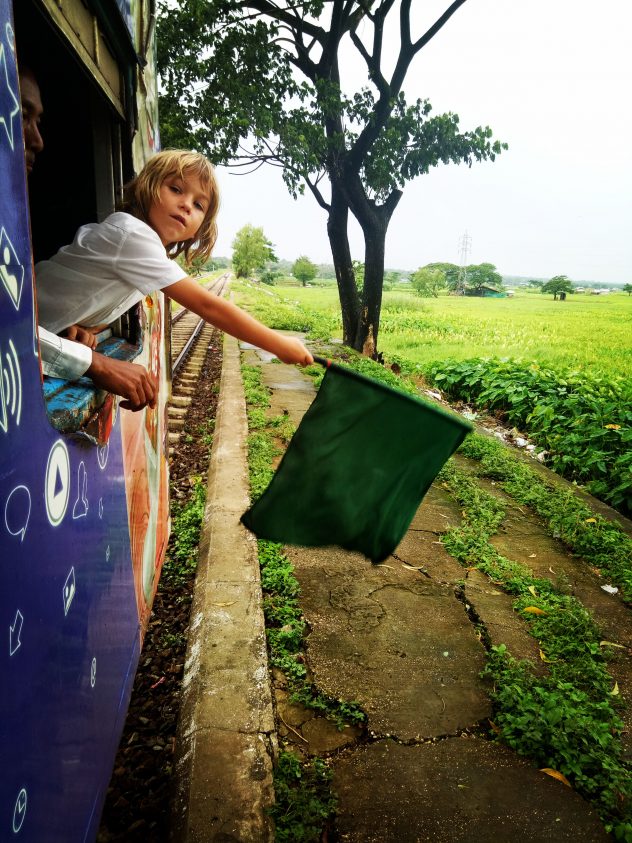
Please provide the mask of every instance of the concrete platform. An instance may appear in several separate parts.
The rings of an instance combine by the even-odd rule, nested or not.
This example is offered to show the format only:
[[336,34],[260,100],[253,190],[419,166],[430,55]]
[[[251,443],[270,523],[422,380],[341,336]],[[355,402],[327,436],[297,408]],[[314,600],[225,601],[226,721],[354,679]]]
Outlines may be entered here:
[[[338,800],[335,839],[357,843],[445,843],[529,840],[599,841],[608,839],[594,810],[572,790],[502,745],[472,735],[491,714],[488,690],[480,676],[485,654],[478,624],[482,624],[493,643],[505,643],[516,656],[539,662],[537,644],[512,608],[512,600],[479,572],[464,568],[448,555],[440,541],[442,533],[461,522],[459,509],[442,488],[432,487],[396,552],[380,566],[338,549],[286,548],[302,590],[301,604],[309,627],[305,658],[316,685],[327,694],[359,702],[368,716],[368,730],[338,732],[329,722],[290,702],[281,677],[275,676],[273,692],[268,677],[256,544],[238,520],[248,505],[246,466],[246,420],[237,344],[227,337],[219,407],[209,479],[209,490],[186,668],[184,713],[179,731],[177,841],[272,841],[275,835],[265,811],[273,803],[272,772],[277,734],[304,754],[328,756]],[[511,507],[495,542],[502,552],[531,565],[534,571],[564,571],[576,593],[589,603],[610,639],[628,643],[627,609],[601,591],[591,572],[570,573],[581,562],[567,555],[556,541],[545,535],[538,521]],[[295,369],[271,363],[268,357],[249,350],[246,362],[261,366],[264,381],[272,390],[271,416],[285,413],[296,424],[314,396],[310,380]],[[630,698],[629,657],[619,665],[622,698]]]

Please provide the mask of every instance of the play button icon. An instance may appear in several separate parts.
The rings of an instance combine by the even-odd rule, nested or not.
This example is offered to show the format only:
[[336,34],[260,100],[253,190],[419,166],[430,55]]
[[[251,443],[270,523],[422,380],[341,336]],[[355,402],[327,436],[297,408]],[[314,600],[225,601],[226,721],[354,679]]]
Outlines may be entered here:
[[54,526],[59,525],[63,519],[67,508],[70,490],[70,464],[68,450],[63,440],[57,440],[50,451],[47,464],[45,484],[45,495],[47,515],[50,523]]

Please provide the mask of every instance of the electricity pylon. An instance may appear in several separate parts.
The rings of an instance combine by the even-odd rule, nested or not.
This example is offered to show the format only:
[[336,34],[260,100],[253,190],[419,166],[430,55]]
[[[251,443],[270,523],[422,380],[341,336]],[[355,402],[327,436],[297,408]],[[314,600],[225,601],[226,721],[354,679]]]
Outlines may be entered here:
[[456,288],[455,292],[459,295],[463,295],[467,285],[467,270],[469,254],[471,250],[471,237],[467,231],[466,231],[459,242],[460,258],[460,265]]

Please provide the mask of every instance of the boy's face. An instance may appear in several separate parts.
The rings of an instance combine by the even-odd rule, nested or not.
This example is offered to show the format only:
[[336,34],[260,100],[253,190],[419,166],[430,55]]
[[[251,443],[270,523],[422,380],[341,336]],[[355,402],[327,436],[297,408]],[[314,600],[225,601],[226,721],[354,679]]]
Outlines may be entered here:
[[163,245],[194,239],[205,217],[209,204],[209,192],[195,175],[185,173],[182,177],[175,173],[166,177],[160,188],[158,200],[153,203],[148,214],[149,225],[158,233]]

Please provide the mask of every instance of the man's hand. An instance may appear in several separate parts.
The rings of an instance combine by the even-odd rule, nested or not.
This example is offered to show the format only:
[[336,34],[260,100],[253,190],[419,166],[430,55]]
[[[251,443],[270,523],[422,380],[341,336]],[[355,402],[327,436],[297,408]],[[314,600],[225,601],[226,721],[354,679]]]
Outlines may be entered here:
[[92,349],[95,349],[97,344],[97,337],[93,332],[74,323],[63,332],[63,336],[68,339],[85,345]]
[[157,393],[157,386],[144,367],[137,364],[110,358],[93,351],[92,358],[92,363],[85,374],[91,378],[96,386],[123,397],[125,399],[119,406],[135,411],[141,410],[148,405],[152,408],[156,407]]

